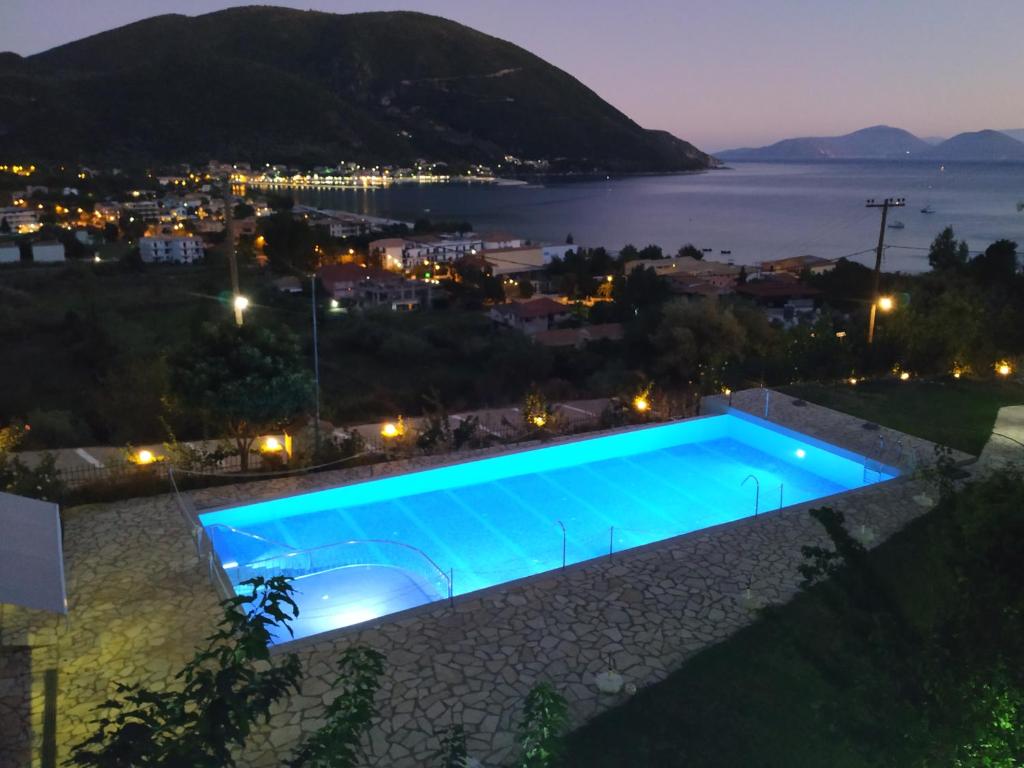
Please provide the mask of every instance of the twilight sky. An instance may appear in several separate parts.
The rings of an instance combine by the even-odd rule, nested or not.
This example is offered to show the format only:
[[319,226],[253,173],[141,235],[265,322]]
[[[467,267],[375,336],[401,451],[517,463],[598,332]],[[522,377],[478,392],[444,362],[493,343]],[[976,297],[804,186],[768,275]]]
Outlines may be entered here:
[[[947,136],[964,130],[1024,128],[1024,47],[1019,43],[1024,24],[1024,2],[1017,0],[669,0],[389,0],[282,0],[273,4],[345,13],[369,10],[415,10],[444,16],[520,45],[569,72],[645,127],[667,129],[709,151],[742,145],[759,145],[795,135],[832,135],[879,123],[901,126],[921,136]],[[146,17],[166,13],[199,14],[245,3],[209,0],[0,0],[0,48],[26,55]]]

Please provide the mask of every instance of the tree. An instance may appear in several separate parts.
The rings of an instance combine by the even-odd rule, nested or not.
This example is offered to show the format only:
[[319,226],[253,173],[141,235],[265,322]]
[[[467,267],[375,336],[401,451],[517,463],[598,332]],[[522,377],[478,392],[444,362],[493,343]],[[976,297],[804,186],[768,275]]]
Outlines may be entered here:
[[11,232],[11,227],[6,217],[3,217],[0,221],[0,233],[7,234]]
[[655,365],[661,374],[679,384],[697,383],[703,393],[712,391],[720,387],[723,370],[729,361],[742,355],[746,339],[744,328],[729,309],[723,310],[716,300],[703,299],[695,301],[679,299],[667,304],[664,308],[661,321],[653,339],[657,355]]
[[285,329],[276,333],[251,323],[241,327],[226,323],[204,326],[196,338],[172,361],[171,388],[182,402],[202,412],[208,427],[226,433],[234,442],[239,454],[243,472],[248,468],[248,457],[253,443],[260,434],[278,429],[309,406],[311,399],[311,381],[295,337]]
[[264,251],[275,271],[293,274],[297,270],[305,274],[312,272],[317,266],[317,255],[314,249],[317,244],[312,230],[304,220],[296,220],[289,211],[279,211],[266,218],[262,226],[262,233],[264,237]]
[[[118,684],[117,695],[101,707],[107,712],[96,721],[97,730],[91,737],[73,747],[70,764],[84,768],[231,768],[256,724],[268,721],[276,704],[286,696],[300,691],[301,663],[295,652],[272,657],[269,647],[274,635],[288,630],[298,611],[289,579],[279,576],[268,579],[258,577],[241,583],[242,593],[221,602],[223,616],[215,632],[175,677],[181,686],[165,690],[152,690],[137,684]],[[374,702],[385,658],[373,649],[355,645],[345,650],[338,659],[337,697],[326,707],[324,725],[302,744],[290,761],[279,761],[295,768],[351,768],[357,764],[362,739],[377,714]]]
[[517,286],[519,297],[525,299],[530,299],[534,294],[534,287],[532,282],[527,279],[522,279],[518,281]]
[[612,297],[618,309],[618,313],[622,318],[634,317],[644,310],[658,306],[668,298],[670,292],[666,282],[650,267],[644,269],[634,268],[622,279],[618,279],[613,282]]
[[688,244],[681,246],[677,253],[679,258],[689,257],[698,260],[703,259],[703,251],[692,244]]
[[1007,285],[1013,281],[1017,274],[1018,267],[1017,248],[1017,242],[1002,239],[991,244],[985,252],[975,257],[969,264],[971,274],[981,285],[992,286],[1001,284]]
[[565,243],[568,245],[573,245],[574,243],[574,239],[572,233],[569,233],[566,238]]
[[662,259],[664,256],[662,248],[658,245],[650,244],[640,250],[638,254],[639,258],[646,260]]
[[934,240],[931,245],[928,256],[929,263],[934,271],[954,271],[962,269],[967,263],[969,252],[969,247],[965,241],[957,241],[952,227],[946,227]]
[[135,684],[117,684],[117,696],[104,704],[107,713],[96,721],[97,730],[91,737],[72,748],[71,763],[76,766],[102,768],[170,768],[187,765],[191,768],[218,768],[235,765],[234,756],[258,722],[269,718],[272,704],[297,689],[302,667],[296,654],[289,654],[274,664],[268,651],[274,629],[286,628],[299,611],[292,597],[293,588],[283,576],[265,580],[260,577],[244,583],[249,590],[222,602],[223,615],[217,629],[176,677],[183,684],[180,689],[157,691]]
[[627,244],[619,251],[618,260],[620,265],[638,258],[638,250],[631,244]]

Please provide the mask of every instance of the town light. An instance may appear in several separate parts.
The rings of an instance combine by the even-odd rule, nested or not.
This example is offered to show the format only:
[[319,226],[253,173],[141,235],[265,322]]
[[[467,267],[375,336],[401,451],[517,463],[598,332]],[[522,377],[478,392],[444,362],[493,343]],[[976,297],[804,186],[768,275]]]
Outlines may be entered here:
[[858,379],[855,377],[850,377],[847,382],[851,385],[855,385],[858,383]]
[[637,395],[633,400],[633,406],[636,411],[642,413],[646,412],[650,409],[650,404],[647,398],[643,395]]
[[892,296],[882,296],[878,298],[878,307],[881,311],[886,312],[892,311],[895,305],[895,302]]
[[235,295],[233,302],[233,306],[235,310],[240,312],[246,310],[249,305],[249,301],[247,297],[239,295]]
[[277,438],[273,436],[267,436],[263,442],[262,449],[265,452],[273,453],[283,451],[283,446]]
[[136,456],[136,463],[143,465],[152,463],[157,459],[152,452],[146,449],[141,449]]
[[1005,377],[1009,376],[1012,372],[1012,367],[1009,362],[1005,361],[1000,361],[996,363],[995,368],[996,372],[1001,376]]
[[902,381],[907,381],[911,378],[911,374],[906,371],[904,371],[899,374],[899,379]]
[[545,416],[539,414],[534,416],[533,416],[531,420],[534,425],[539,428],[543,427],[546,423],[547,420]]

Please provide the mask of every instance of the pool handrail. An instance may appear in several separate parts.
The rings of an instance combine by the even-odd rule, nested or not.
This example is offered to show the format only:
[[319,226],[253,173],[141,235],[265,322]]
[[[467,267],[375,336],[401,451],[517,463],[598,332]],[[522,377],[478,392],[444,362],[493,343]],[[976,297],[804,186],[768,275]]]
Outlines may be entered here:
[[[305,549],[285,548],[288,550],[279,554],[245,563],[239,566],[247,568],[259,567],[263,564],[278,560],[306,555],[312,558],[313,554],[329,549],[353,545],[391,545],[403,548],[417,555],[430,566],[434,573],[439,576],[446,587],[448,599],[452,598],[452,579],[432,558],[419,548],[404,542],[386,539],[351,539],[343,541],[334,542]],[[387,563],[368,562],[364,565],[390,565]],[[261,539],[263,538],[249,533],[254,538]]]

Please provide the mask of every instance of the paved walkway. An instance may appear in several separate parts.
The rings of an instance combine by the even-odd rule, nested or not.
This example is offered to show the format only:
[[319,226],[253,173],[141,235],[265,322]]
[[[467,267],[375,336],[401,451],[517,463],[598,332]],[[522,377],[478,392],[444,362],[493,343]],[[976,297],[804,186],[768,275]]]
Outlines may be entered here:
[[992,433],[979,458],[979,467],[989,470],[993,470],[1024,463],[1024,405],[1002,407],[998,412]]
[[[434,604],[292,644],[306,670],[302,690],[279,707],[270,725],[255,734],[239,764],[256,768],[279,767],[301,739],[319,726],[335,675],[331,667],[340,650],[356,642],[371,645],[386,654],[387,670],[378,699],[382,716],[368,740],[368,765],[396,768],[426,765],[439,744],[435,733],[454,719],[465,724],[471,753],[490,767],[509,763],[525,693],[536,681],[549,680],[567,697],[575,725],[623,699],[598,693],[594,676],[607,668],[609,657],[628,682],[640,687],[659,681],[688,657],[728,636],[754,619],[756,605],[787,600],[797,589],[801,545],[825,542],[820,529],[801,504],[457,598],[454,605]],[[65,546],[71,610],[68,625],[22,611],[7,616],[7,637],[33,646],[33,676],[56,666],[60,676],[59,758],[90,732],[89,720],[119,680],[157,686],[173,685],[171,677],[209,630],[217,614],[216,599],[172,497],[164,496],[67,510]],[[867,541],[880,542],[925,510],[919,500],[931,489],[918,477],[906,477],[829,499]],[[879,432],[848,416],[774,394],[768,413],[774,422],[815,434],[858,454],[876,450]],[[199,506],[359,481],[370,470],[361,468],[196,492]],[[932,454],[929,442],[885,431],[904,463]],[[31,730],[24,735],[37,751],[43,701],[33,680]],[[756,390],[733,395],[733,406],[755,413],[762,409],[764,393]],[[395,471],[450,462],[453,458],[425,457],[387,469]],[[746,584],[751,583],[753,600],[745,599]]]

